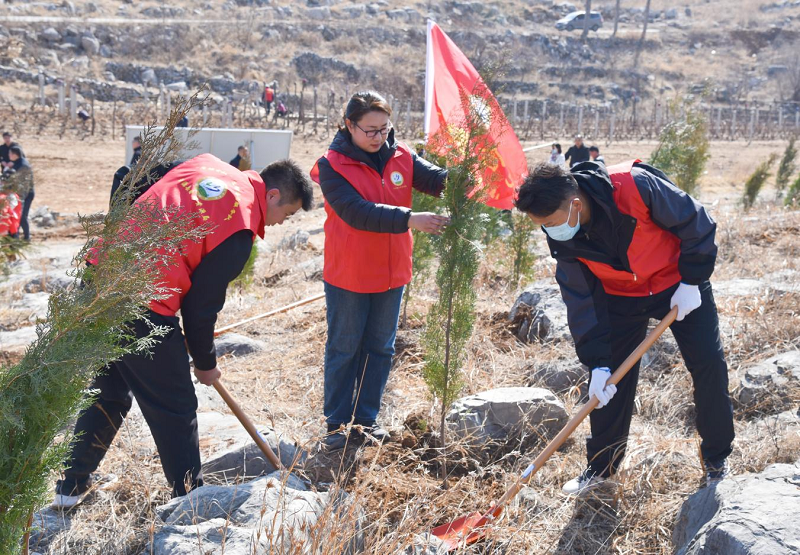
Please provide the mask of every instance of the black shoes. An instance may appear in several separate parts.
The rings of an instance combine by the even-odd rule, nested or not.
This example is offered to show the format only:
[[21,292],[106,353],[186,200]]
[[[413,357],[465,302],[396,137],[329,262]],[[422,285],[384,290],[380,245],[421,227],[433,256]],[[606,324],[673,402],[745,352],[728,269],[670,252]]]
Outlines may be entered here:
[[708,461],[705,462],[705,468],[706,472],[705,479],[705,486],[710,487],[715,485],[731,474],[727,463],[724,459],[723,461],[715,463]]
[[383,444],[390,441],[391,437],[388,431],[384,429],[376,423],[369,426],[362,426],[361,434],[367,439],[375,441],[378,443]]
[[388,431],[374,422],[368,425],[362,424],[356,424],[349,429],[343,425],[328,425],[328,433],[323,441],[324,446],[326,450],[331,451],[344,449],[348,445],[360,445],[366,440],[382,444],[390,441],[391,437]]

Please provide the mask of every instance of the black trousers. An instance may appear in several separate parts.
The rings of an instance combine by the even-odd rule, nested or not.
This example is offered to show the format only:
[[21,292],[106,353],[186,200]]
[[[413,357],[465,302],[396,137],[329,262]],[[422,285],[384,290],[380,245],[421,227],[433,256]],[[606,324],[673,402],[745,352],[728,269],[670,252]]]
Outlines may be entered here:
[[[702,305],[679,322],[674,322],[670,328],[693,381],[697,431],[702,438],[701,449],[704,460],[713,464],[721,463],[731,452],[731,445],[734,439],[733,412],[728,390],[728,371],[720,337],[718,316],[710,282],[706,281],[700,285]],[[629,432],[640,366],[638,362],[617,385],[617,392],[607,406],[590,412],[591,436],[587,441],[587,453],[590,469],[604,477],[615,473],[624,455]],[[613,370],[621,364],[646,336],[650,318],[663,319],[670,310],[670,300],[677,286],[658,294],[647,297],[614,297],[608,302],[610,316]]]
[[[177,317],[166,317],[150,312],[148,317],[155,325],[168,326],[172,329],[154,348],[151,356],[126,356],[111,365],[95,379],[92,388],[100,390],[96,402],[80,414],[76,424],[74,441],[63,479],[58,483],[57,492],[65,494],[81,493],[91,486],[90,474],[96,470],[132,405],[132,399],[135,398],[150,429],[159,453],[163,470],[175,496],[186,495],[188,483],[193,488],[202,485],[197,419],[197,402],[186,348]],[[141,319],[132,324],[137,338],[149,335],[149,326]]]
[[23,232],[23,236],[24,240],[29,241],[30,239],[30,230],[28,218],[29,213],[32,202],[34,198],[35,194],[33,188],[26,196],[23,201],[23,207],[21,212],[20,227]]

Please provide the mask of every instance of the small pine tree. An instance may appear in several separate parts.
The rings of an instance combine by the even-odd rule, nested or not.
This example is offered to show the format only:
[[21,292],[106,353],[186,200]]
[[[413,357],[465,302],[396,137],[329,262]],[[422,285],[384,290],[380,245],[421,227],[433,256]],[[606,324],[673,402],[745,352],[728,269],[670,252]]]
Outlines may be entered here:
[[[405,287],[404,292],[402,318],[402,327],[407,328],[407,311],[409,302],[414,292],[423,285],[429,276],[431,263],[435,255],[431,235],[416,230],[412,230],[413,239],[412,266],[412,281]],[[435,197],[413,190],[412,195],[412,212],[429,212],[436,211],[440,201]]]
[[536,259],[536,255],[532,252],[533,234],[537,228],[536,224],[525,214],[517,212],[513,214],[512,225],[512,233],[509,239],[509,245],[513,253],[511,280],[512,285],[519,286],[523,278],[528,278],[533,275],[533,265]]
[[785,199],[785,204],[788,206],[795,206],[800,204],[800,174],[792,184],[789,189],[787,195]]
[[[196,95],[177,105],[162,132],[156,133],[150,127],[143,132],[142,156],[136,169],[127,176],[108,213],[102,220],[85,217],[80,219],[88,241],[76,256],[75,285],[50,296],[47,318],[37,325],[37,339],[32,343],[19,363],[0,369],[0,554],[18,554],[26,542],[28,523],[34,511],[44,503],[51,475],[60,471],[70,446],[70,437],[56,441],[80,408],[88,405],[83,393],[100,369],[127,353],[149,351],[165,330],[154,327],[151,336],[135,341],[126,324],[144,316],[150,300],[170,294],[159,283],[161,265],[167,264],[184,242],[199,240],[208,230],[196,225],[194,214],[181,214],[179,210],[164,210],[152,204],[130,204],[132,186],[157,164],[175,157],[182,145],[173,139],[174,126],[199,101]],[[99,264],[86,266],[82,263],[89,258],[100,260]]]
[[663,128],[659,138],[659,144],[650,159],[650,164],[660,169],[672,178],[677,186],[689,194],[694,195],[698,188],[698,181],[703,172],[708,158],[709,143],[707,135],[707,125],[704,115],[691,101],[682,101],[676,100],[671,103],[670,112],[679,116],[670,122]]
[[509,231],[512,226],[510,211],[502,211],[482,204],[483,231],[481,241],[484,246],[488,246],[508,235]]
[[777,198],[781,198],[785,189],[789,185],[791,178],[795,171],[796,167],[795,161],[797,154],[795,146],[796,137],[792,136],[785,150],[776,174],[776,184]]
[[760,191],[770,175],[769,169],[778,157],[773,153],[768,159],[762,162],[748,178],[745,184],[745,188],[742,200],[745,210],[749,210],[754,204]]
[[446,412],[463,388],[464,383],[461,371],[467,357],[466,347],[473,330],[476,295],[474,283],[480,264],[485,209],[481,203],[483,193],[499,185],[481,181],[485,169],[494,165],[496,156],[492,142],[484,140],[489,126],[498,126],[502,112],[494,99],[484,104],[474,100],[488,97],[485,90],[475,90],[472,95],[462,94],[462,105],[467,115],[462,123],[445,126],[430,140],[431,150],[445,153],[448,178],[441,205],[452,220],[441,236],[433,238],[434,247],[439,259],[436,282],[440,296],[429,311],[424,336],[425,357],[424,378],[431,392],[440,404],[440,434],[442,449],[441,475],[443,487],[447,488],[447,439]]

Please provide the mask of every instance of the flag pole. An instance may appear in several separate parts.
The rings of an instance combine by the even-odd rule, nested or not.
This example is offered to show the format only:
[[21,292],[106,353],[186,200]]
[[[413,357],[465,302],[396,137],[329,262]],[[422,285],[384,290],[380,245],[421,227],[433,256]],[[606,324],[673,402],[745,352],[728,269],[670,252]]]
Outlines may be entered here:
[[427,142],[430,129],[430,120],[433,107],[434,74],[433,51],[433,47],[431,38],[432,28],[435,23],[432,19],[427,19],[426,49],[426,62],[425,85],[425,100],[423,128],[425,141]]
[[537,145],[529,147],[523,148],[522,151],[524,152],[528,152],[534,150],[552,146],[552,145],[554,141],[544,143]]

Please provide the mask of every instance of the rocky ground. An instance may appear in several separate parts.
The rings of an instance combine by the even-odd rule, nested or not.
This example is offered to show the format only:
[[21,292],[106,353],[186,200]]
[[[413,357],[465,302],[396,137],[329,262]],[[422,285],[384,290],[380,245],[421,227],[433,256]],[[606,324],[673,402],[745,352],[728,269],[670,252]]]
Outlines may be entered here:
[[[448,455],[451,488],[442,491],[438,474],[441,463],[436,413],[421,376],[423,360],[420,338],[426,310],[436,294],[431,282],[411,301],[408,326],[399,331],[397,359],[380,418],[396,439],[390,444],[348,450],[342,459],[318,452],[322,432],[322,359],[325,337],[324,303],[318,302],[245,326],[221,340],[223,380],[293,474],[274,473],[213,390],[199,385],[201,448],[210,487],[199,489],[186,499],[171,502],[147,428],[137,410],[133,410],[100,469],[105,481],[85,505],[65,515],[46,510],[37,513],[30,547],[39,553],[377,553],[435,553],[436,545],[426,534],[432,527],[488,505],[503,492],[583,399],[586,374],[575,358],[543,240],[537,234],[535,273],[523,290],[508,285],[503,245],[487,250],[478,281],[478,322],[470,347],[464,395],[447,416],[455,441]],[[737,443],[731,460],[735,478],[714,490],[696,491],[701,477],[689,378],[669,333],[645,357],[629,454],[617,487],[580,502],[561,495],[560,486],[583,468],[585,424],[511,505],[488,539],[463,553],[499,553],[793,553],[800,549],[800,533],[796,524],[800,447],[800,291],[798,287],[800,214],[774,203],[769,189],[754,210],[745,214],[737,204],[744,174],[769,152],[780,152],[783,143],[761,143],[748,149],[715,142],[701,197],[719,223],[720,254],[714,281],[735,402]],[[42,181],[35,200],[34,247],[26,259],[13,263],[0,291],[8,301],[0,312],[0,348],[7,363],[17,360],[35,333],[34,322],[45,315],[48,294],[70,283],[67,273],[82,240],[75,212],[104,209],[110,174],[123,154],[121,141],[83,142],[22,136]],[[324,211],[318,208],[269,231],[260,248],[253,285],[231,288],[220,326],[320,293]],[[604,152],[611,162],[634,156],[648,158],[652,143],[619,143]],[[306,168],[324,148],[324,141],[299,138],[292,151]],[[75,159],[98,161],[83,171],[68,171]]]

